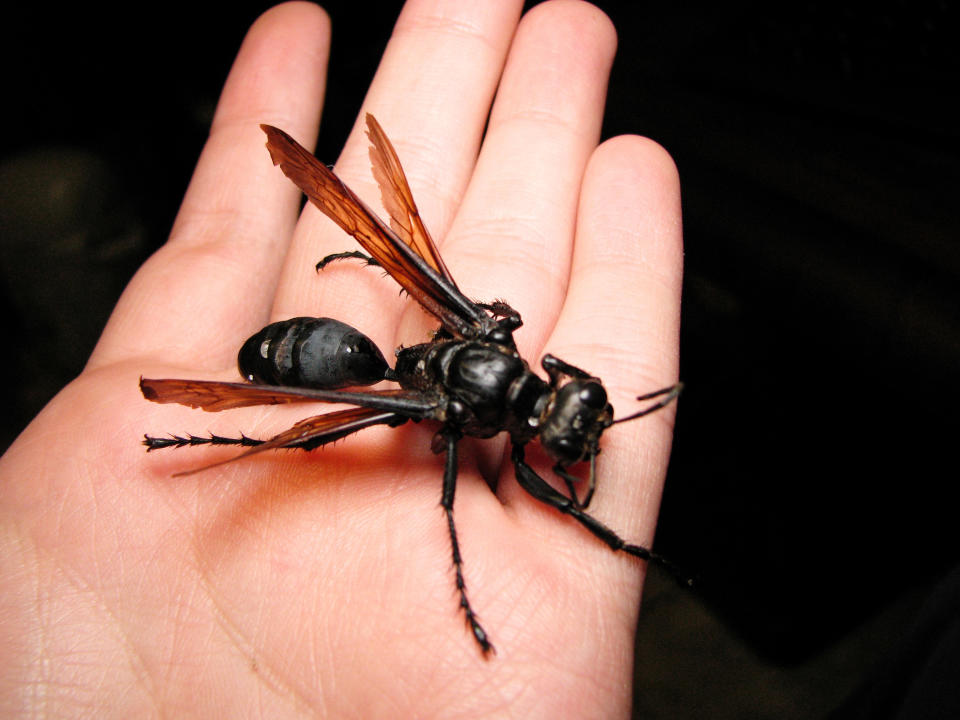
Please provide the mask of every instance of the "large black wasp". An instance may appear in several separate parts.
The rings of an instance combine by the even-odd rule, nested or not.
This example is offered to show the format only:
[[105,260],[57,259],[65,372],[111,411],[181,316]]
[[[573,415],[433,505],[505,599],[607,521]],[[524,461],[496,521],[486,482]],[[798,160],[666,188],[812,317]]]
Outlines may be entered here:
[[[326,318],[296,318],[267,326],[244,343],[238,357],[240,372],[250,383],[171,379],[141,379],[140,388],[148,400],[216,411],[245,406],[313,401],[351,404],[355,407],[307,418],[268,440],[219,437],[144,437],[148,450],[202,444],[250,446],[237,459],[271,448],[313,449],[374,425],[398,426],[408,421],[432,420],[441,423],[431,446],[435,453],[446,452],[442,497],[451,542],[456,585],[468,625],[485,656],[494,649],[467,598],[453,513],[458,442],[465,435],[484,439],[506,431],[512,442],[511,458],[519,484],[536,499],[572,517],[612,548],[672,568],[668,561],[644,547],[629,543],[586,511],[594,491],[599,438],[607,427],[652,413],[670,403],[681,391],[680,383],[638,397],[656,403],[616,421],[600,379],[549,354],[541,360],[548,382],[533,373],[516,349],[512,332],[521,326],[521,315],[504,302],[475,303],[459,291],[420,217],[396,153],[378,122],[369,113],[366,118],[373,172],[391,220],[389,228],[337,176],[282,130],[262,124],[271,158],[323,213],[356,239],[368,254],[349,252],[325,257],[317,266],[346,257],[360,257],[383,268],[441,325],[430,342],[397,349],[395,367],[391,370],[373,342],[349,325]],[[553,470],[567,486],[569,497],[552,487],[525,462],[524,446],[536,436],[555,464]],[[570,466],[583,461],[590,463],[586,492],[580,501]],[[382,380],[394,380],[400,388],[349,392],[339,388],[373,384]]]

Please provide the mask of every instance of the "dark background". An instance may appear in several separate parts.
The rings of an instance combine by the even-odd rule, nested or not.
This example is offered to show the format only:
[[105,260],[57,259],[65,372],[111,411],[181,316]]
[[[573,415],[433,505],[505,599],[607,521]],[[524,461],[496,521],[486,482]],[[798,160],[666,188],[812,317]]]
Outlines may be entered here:
[[[734,2],[701,7],[668,3],[599,2],[617,24],[621,44],[610,89],[604,136],[642,132],[668,147],[679,167],[683,185],[686,259],[682,344],[683,400],[656,548],[701,576],[698,592],[683,592],[652,572],[638,638],[636,713],[645,717],[810,717],[871,715],[874,709],[952,711],[944,678],[956,678],[957,561],[954,449],[960,351],[960,254],[958,250],[958,119],[951,109],[958,79],[958,10],[949,1],[859,5],[820,1],[780,5]],[[119,293],[140,262],[165,239],[207,132],[218,93],[246,28],[268,4],[239,2],[221,16],[178,4],[123,10],[20,11],[7,21],[23,38],[4,47],[6,129],[0,160],[0,293],[8,347],[0,447],[4,448],[53,394],[80,371]],[[338,0],[326,4],[334,25],[329,87],[317,155],[332,161],[338,155],[397,14]]]

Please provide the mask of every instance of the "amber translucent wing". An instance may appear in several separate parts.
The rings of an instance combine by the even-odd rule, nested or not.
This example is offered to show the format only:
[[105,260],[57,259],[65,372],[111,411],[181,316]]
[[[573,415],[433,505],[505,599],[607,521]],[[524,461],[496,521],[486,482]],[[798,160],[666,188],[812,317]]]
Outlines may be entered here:
[[292,427],[257,445],[233,457],[176,474],[178,476],[189,475],[242,459],[267,450],[288,447],[296,447],[308,444],[313,448],[342,438],[367,427],[379,424],[398,423],[398,416],[393,413],[370,408],[352,408],[308,418],[297,423]]
[[445,328],[455,336],[470,338],[479,337],[495,327],[495,323],[483,309],[464,296],[452,283],[413,247],[405,243],[330,170],[282,130],[266,125],[260,125],[268,137],[267,145],[273,161],[308,197],[319,209],[349,234],[416,300],[429,312],[439,319]]
[[421,394],[401,389],[374,390],[362,392],[304,389],[217,381],[178,379],[153,379],[141,378],[140,387],[145,398],[158,403],[175,403],[212,412],[216,412],[240,407],[305,402],[330,402],[354,404],[363,407],[398,413],[413,418],[430,417],[435,407],[431,401]]
[[397,235],[446,280],[455,286],[455,282],[447,269],[439,252],[421,218],[410,188],[396,152],[379,123],[372,114],[366,114],[367,134],[371,142],[369,153],[374,177],[380,187],[382,202],[391,217],[391,227]]

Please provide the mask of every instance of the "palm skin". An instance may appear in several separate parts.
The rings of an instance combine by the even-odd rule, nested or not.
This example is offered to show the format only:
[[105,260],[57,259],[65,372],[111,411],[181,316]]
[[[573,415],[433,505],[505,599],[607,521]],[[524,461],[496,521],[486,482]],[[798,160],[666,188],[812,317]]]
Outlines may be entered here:
[[[50,403],[0,461],[0,713],[109,716],[430,717],[434,716],[613,717],[629,713],[632,646],[644,564],[612,551],[573,521],[534,501],[516,485],[504,440],[462,441],[455,513],[469,596],[499,653],[484,660],[458,611],[440,492],[443,458],[430,453],[431,427],[373,428],[318,452],[271,452],[192,476],[170,475],[230,455],[230,448],[145,453],[138,442],[144,433],[186,432],[267,437],[324,407],[249,408],[216,414],[145,402],[136,386],[139,376],[236,379],[235,353],[245,338],[268,322],[298,315],[327,315],[355,324],[385,349],[423,340],[436,324],[377,272],[349,263],[314,273],[319,258],[356,245],[312,207],[298,217],[299,192],[271,165],[258,123],[279,125],[303,142],[316,135],[322,102],[330,23],[318,7],[292,2],[269,11],[250,30],[226,84],[208,141],[167,244],[142,268],[123,295],[85,371]],[[615,34],[607,18],[586,3],[553,0],[520,17],[521,3],[443,3],[412,0],[406,4],[365,103],[394,140],[420,209],[462,291],[480,301],[504,297],[524,315],[517,344],[534,367],[547,351],[600,376],[621,416],[636,409],[633,397],[676,380],[681,257],[678,183],[672,161],[656,144],[638,137],[619,137],[597,145]],[[593,513],[631,542],[650,545],[669,452],[673,408],[614,428],[604,436]],[[337,173],[375,208],[377,195],[359,122],[337,165]],[[551,463],[531,449],[527,458],[547,477]]]

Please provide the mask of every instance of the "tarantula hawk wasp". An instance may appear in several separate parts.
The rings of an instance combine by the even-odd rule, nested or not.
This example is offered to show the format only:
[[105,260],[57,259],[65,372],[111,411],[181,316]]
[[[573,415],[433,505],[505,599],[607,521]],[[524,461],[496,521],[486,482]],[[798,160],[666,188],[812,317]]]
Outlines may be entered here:
[[[486,657],[494,648],[466,596],[462,561],[453,517],[458,441],[464,436],[487,438],[506,431],[512,443],[511,458],[519,484],[536,499],[575,519],[611,548],[674,569],[668,561],[644,547],[629,543],[586,511],[596,484],[596,461],[601,433],[613,424],[646,416],[673,401],[682,389],[680,383],[638,397],[655,403],[616,421],[600,379],[549,354],[541,360],[548,382],[531,371],[516,349],[512,332],[521,326],[520,314],[504,302],[476,303],[461,293],[423,224],[396,153],[378,122],[368,113],[366,121],[373,172],[391,220],[389,227],[322,163],[279,128],[263,125],[271,158],[323,213],[356,239],[367,254],[350,252],[325,257],[317,266],[345,257],[362,257],[382,268],[441,325],[430,342],[398,349],[392,370],[372,341],[350,326],[328,318],[295,318],[269,325],[246,341],[238,356],[239,371],[249,382],[141,378],[140,387],[146,399],[215,411],[255,405],[318,401],[350,404],[352,408],[310,417],[269,439],[209,437],[144,437],[148,450],[188,445],[231,444],[249,448],[228,462],[273,448],[313,449],[375,425],[397,426],[409,421],[433,420],[441,424],[431,445],[434,453],[446,453],[441,499],[450,537],[456,586],[469,629]],[[524,446],[536,437],[555,463],[554,470],[570,490],[568,497],[543,480],[525,460]],[[580,462],[590,463],[586,494],[580,500],[569,467]],[[340,388],[373,384],[385,379],[397,382],[399,389],[345,390]]]

